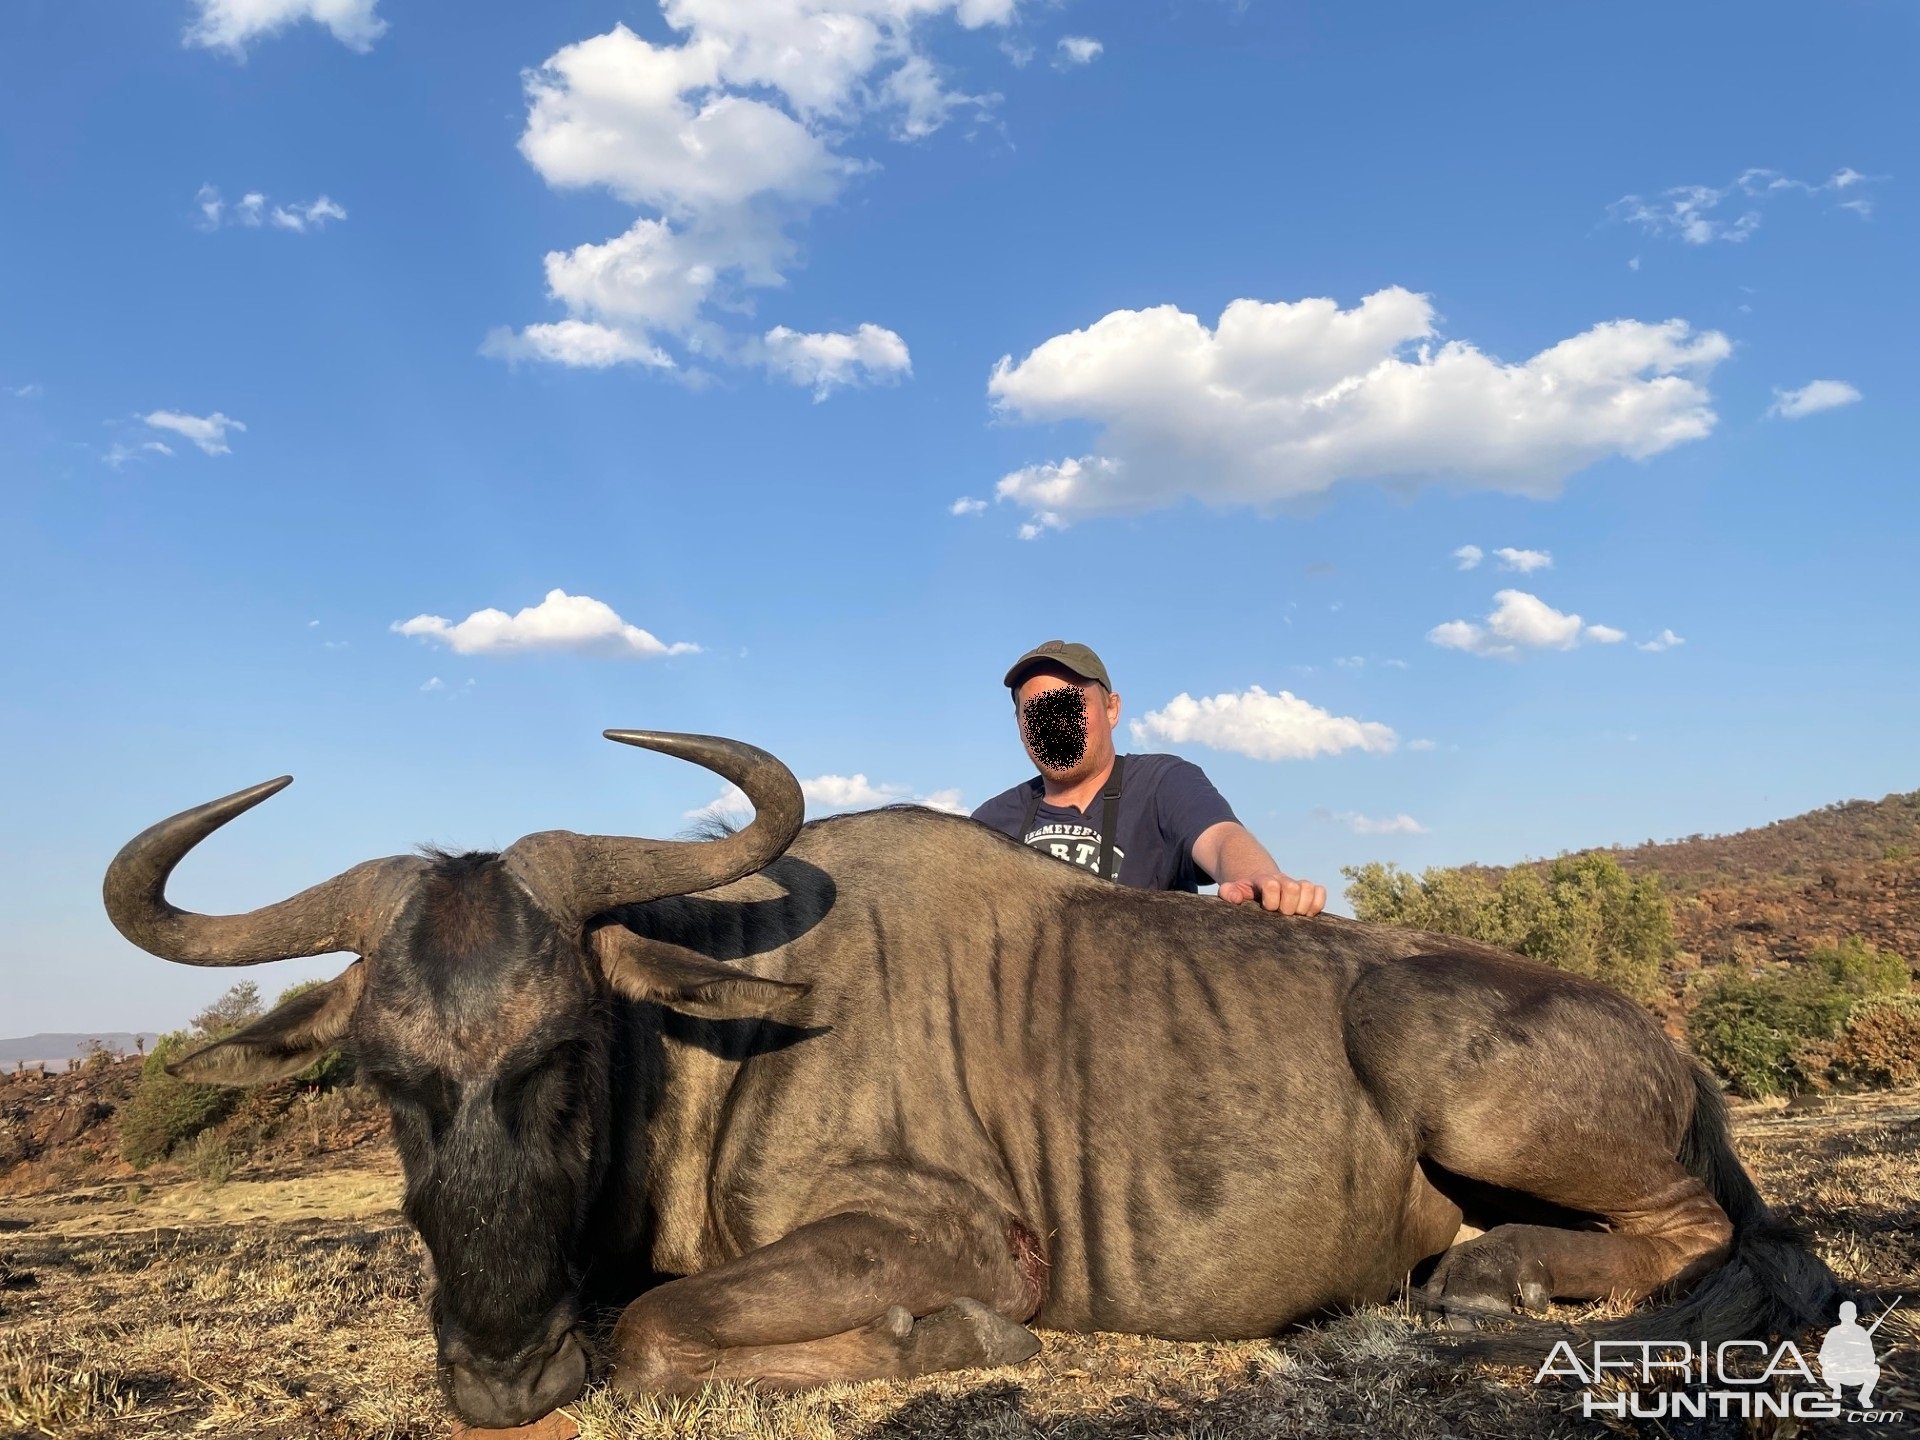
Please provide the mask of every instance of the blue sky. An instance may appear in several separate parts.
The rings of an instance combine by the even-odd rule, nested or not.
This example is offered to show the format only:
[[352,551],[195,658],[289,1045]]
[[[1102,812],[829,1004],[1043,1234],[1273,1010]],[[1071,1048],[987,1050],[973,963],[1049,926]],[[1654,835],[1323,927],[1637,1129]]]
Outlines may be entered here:
[[[98,876],[121,842],[162,815],[283,771],[300,783],[202,848],[175,882],[181,904],[237,910],[424,841],[490,847],[543,827],[670,835],[721,791],[713,777],[600,741],[607,725],[718,731],[768,746],[811,783],[817,808],[899,795],[970,806],[1026,774],[999,672],[1040,638],[1081,638],[1107,656],[1140,749],[1173,749],[1201,763],[1289,870],[1336,885],[1340,866],[1377,858],[1417,867],[1740,827],[1916,780],[1914,393],[1912,11],[1907,5],[1468,7],[984,0],[704,0],[516,6],[377,0],[186,0],[77,6],[29,0],[0,17],[0,575],[5,597],[0,1031],[172,1026],[236,977],[166,966],[120,941],[98,907]],[[267,991],[340,963],[314,959],[255,974]]]

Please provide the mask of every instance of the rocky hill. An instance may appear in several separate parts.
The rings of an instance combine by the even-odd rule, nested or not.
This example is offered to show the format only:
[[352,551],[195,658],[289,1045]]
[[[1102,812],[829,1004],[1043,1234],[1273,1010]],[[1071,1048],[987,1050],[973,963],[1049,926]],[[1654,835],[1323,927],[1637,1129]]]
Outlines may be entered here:
[[1869,801],[1851,800],[1743,832],[1604,850],[1632,872],[1657,874],[1674,900],[1676,939],[1699,965],[1795,959],[1854,935],[1901,956],[1920,971],[1920,790]]
[[[71,1186],[131,1179],[141,1172],[121,1156],[120,1120],[139,1083],[143,1061],[138,1054],[115,1060],[101,1053],[67,1070],[0,1072],[0,1197],[62,1190]],[[347,1152],[381,1148],[387,1132],[386,1113],[369,1090],[358,1086],[324,1092],[285,1079],[247,1092],[236,1111],[209,1133],[216,1144],[153,1165],[147,1178],[189,1175],[240,1163],[253,1172],[306,1167]]]
[[[1687,969],[1729,961],[1791,960],[1854,935],[1907,959],[1920,974],[1920,792],[1893,793],[1877,801],[1851,800],[1742,832],[1577,852],[1612,855],[1629,872],[1657,875],[1674,903],[1676,933]],[[1463,866],[1497,883],[1507,867]]]
[[1692,835],[1680,840],[1602,849],[1632,872],[1658,874],[1669,894],[1679,897],[1707,890],[1775,885],[1790,889],[1805,880],[1819,880],[1824,872],[1862,872],[1882,862],[1899,862],[1920,858],[1920,790],[1888,795],[1878,801],[1850,800],[1749,830],[1717,836]]

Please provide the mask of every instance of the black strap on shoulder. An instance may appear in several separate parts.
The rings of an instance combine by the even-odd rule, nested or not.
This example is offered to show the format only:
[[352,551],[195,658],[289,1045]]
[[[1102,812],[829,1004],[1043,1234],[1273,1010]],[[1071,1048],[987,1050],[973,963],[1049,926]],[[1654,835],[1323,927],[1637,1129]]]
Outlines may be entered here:
[[1028,785],[1028,791],[1018,839],[1024,844],[1033,828],[1035,817],[1044,792],[1044,781],[1037,775]]
[[1117,870],[1113,867],[1112,856],[1123,778],[1124,756],[1116,754],[1110,774],[1102,793],[1101,838],[1097,873],[1103,878],[1117,881]]

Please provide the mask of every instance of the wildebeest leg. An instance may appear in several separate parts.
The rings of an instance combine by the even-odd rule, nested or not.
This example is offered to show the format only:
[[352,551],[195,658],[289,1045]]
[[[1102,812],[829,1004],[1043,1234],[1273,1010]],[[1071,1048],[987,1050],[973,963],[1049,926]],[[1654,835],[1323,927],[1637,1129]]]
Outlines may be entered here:
[[796,1389],[838,1381],[908,1378],[947,1369],[1017,1363],[1037,1353],[1040,1344],[1019,1321],[1037,1310],[1042,1296],[1036,1278],[1021,1260],[1030,1241],[1009,1220],[947,1212],[937,1216],[899,1220],[849,1212],[818,1221],[721,1266],[658,1286],[628,1306],[615,1331],[612,1383],[624,1392],[686,1393],[711,1380],[755,1381],[772,1389]]
[[1732,1223],[1707,1188],[1677,1159],[1692,1117],[1695,1093],[1691,1068],[1635,1002],[1603,987],[1514,960],[1475,954],[1438,954],[1391,962],[1367,973],[1348,999],[1349,1056],[1384,1113],[1407,1126],[1422,1157],[1445,1172],[1506,1195],[1594,1218],[1604,1229],[1525,1223],[1500,1224],[1444,1253],[1427,1284],[1426,1295],[1463,1310],[1545,1304],[1550,1298],[1636,1300],[1673,1281],[1684,1281],[1718,1263],[1732,1240]]
[[1505,1223],[1449,1249],[1440,1259],[1424,1292],[1443,1306],[1465,1312],[1518,1304],[1538,1310],[1552,1298],[1638,1300],[1672,1281],[1683,1281],[1719,1262],[1732,1236],[1732,1224],[1702,1184],[1670,1160],[1644,1155],[1626,1157],[1620,1184],[1597,1185],[1592,1174],[1572,1176],[1564,1188],[1536,1178],[1536,1194],[1550,1189],[1579,1198],[1580,1208],[1603,1216],[1608,1229],[1578,1230],[1538,1224]]

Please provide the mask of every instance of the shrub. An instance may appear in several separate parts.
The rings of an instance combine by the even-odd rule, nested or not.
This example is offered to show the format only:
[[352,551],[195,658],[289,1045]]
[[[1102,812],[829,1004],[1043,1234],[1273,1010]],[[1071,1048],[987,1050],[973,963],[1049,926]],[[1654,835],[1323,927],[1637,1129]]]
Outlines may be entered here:
[[184,1160],[189,1171],[208,1185],[214,1187],[224,1184],[231,1175],[235,1158],[231,1147],[221,1135],[209,1130],[199,1133],[185,1149]]
[[1546,868],[1516,867],[1496,885],[1482,874],[1432,867],[1416,877],[1389,864],[1347,868],[1348,898],[1359,919],[1463,936],[1529,955],[1568,971],[1600,980],[1644,1001],[1654,997],[1662,964],[1675,953],[1671,906],[1655,876],[1633,877],[1609,854],[1564,855]]
[[1890,1088],[1920,1083],[1920,995],[1906,994],[1865,998],[1854,1005],[1840,1037],[1833,1045],[1828,1071],[1837,1084],[1865,1088]]
[[194,1035],[209,1040],[220,1039],[262,1016],[262,1004],[257,985],[249,980],[243,980],[233,986],[192,1019],[190,1027]]
[[1754,1098],[1796,1093],[1816,1087],[1821,1065],[1807,1047],[1832,1037],[1844,1021],[1851,999],[1816,972],[1798,968],[1754,977],[1733,971],[1716,978],[1688,1020],[1688,1036],[1694,1050],[1739,1093]]
[[1836,986],[1858,998],[1901,994],[1910,988],[1911,978],[1906,961],[1896,953],[1878,950],[1860,937],[1855,935],[1835,946],[1817,948],[1808,955],[1808,963],[1825,972]]
[[167,1155],[176,1145],[197,1135],[230,1114],[241,1094],[233,1088],[198,1084],[167,1075],[165,1064],[193,1048],[184,1032],[174,1032],[158,1039],[145,1061],[134,1093],[120,1112],[121,1154],[139,1168]]
[[1910,979],[1905,961],[1854,937],[1839,945],[1816,949],[1801,963],[1755,975],[1728,969],[1713,981],[1688,1020],[1688,1036],[1696,1052],[1740,1093],[1757,1098],[1824,1088],[1833,1083],[1898,1083],[1850,1079],[1856,1073],[1892,1073],[1891,1063],[1879,1064],[1881,1044],[1899,1042],[1906,1014],[1873,1018],[1862,1009],[1862,1032],[1855,1043],[1847,1039],[1857,1007],[1886,1003],[1887,997],[1906,997]]
[[1342,872],[1349,882],[1346,895],[1359,920],[1460,935],[1500,944],[1500,939],[1486,933],[1494,923],[1492,912],[1498,893],[1490,882],[1478,874],[1455,869],[1429,868],[1417,877],[1394,866],[1374,862],[1362,867],[1348,867]]

